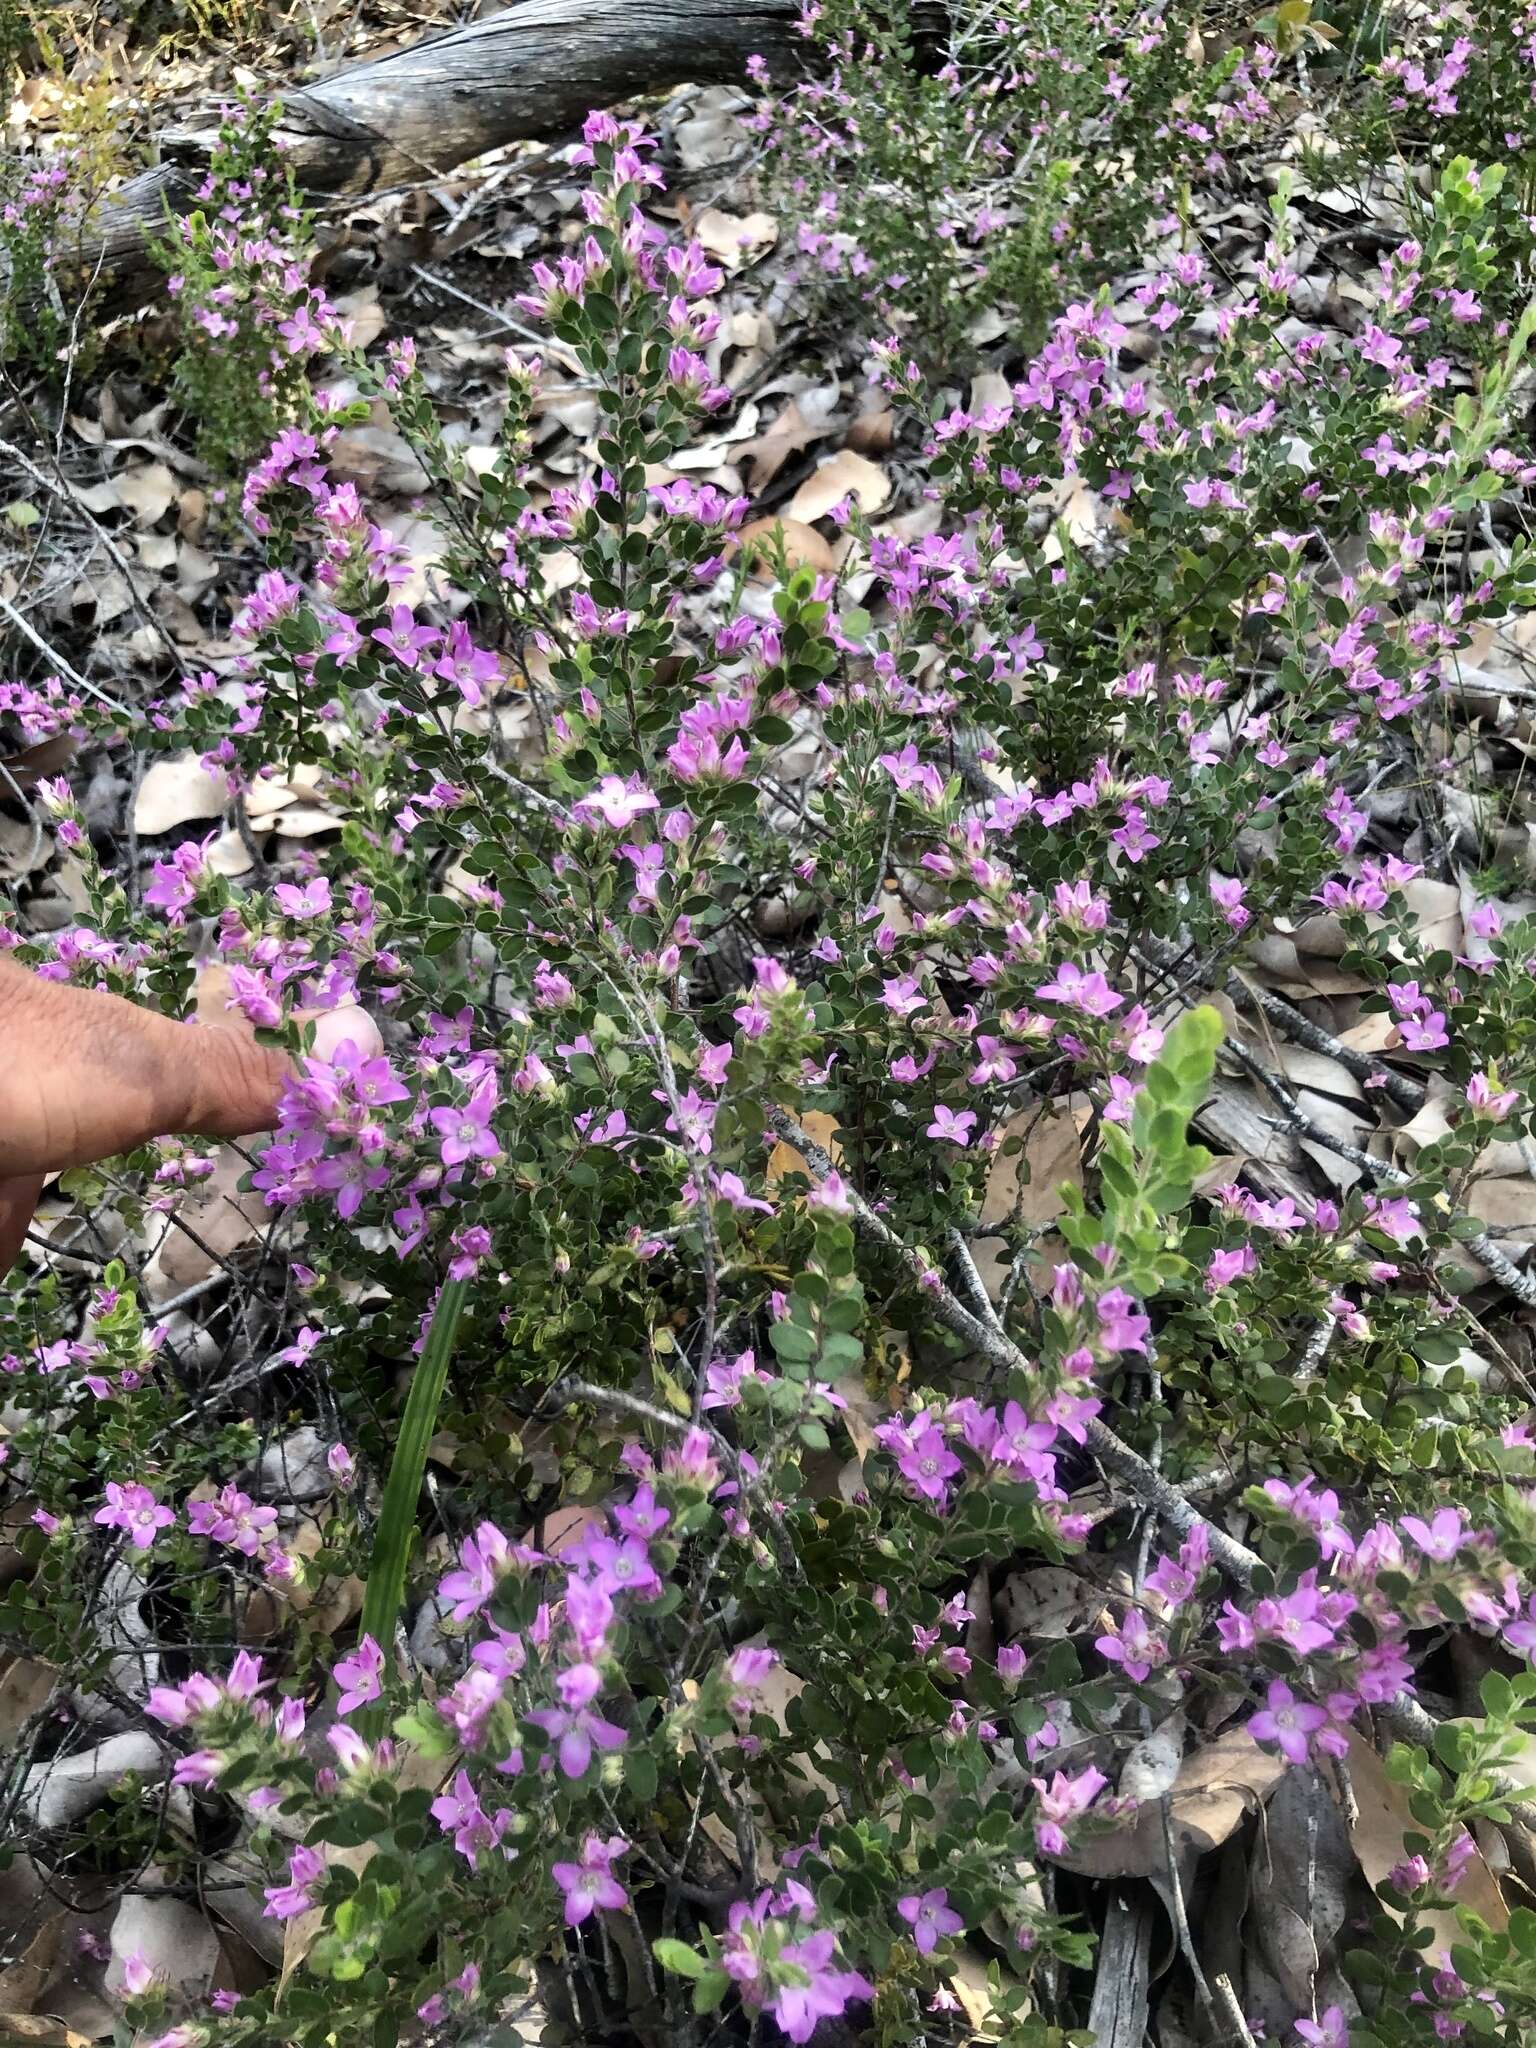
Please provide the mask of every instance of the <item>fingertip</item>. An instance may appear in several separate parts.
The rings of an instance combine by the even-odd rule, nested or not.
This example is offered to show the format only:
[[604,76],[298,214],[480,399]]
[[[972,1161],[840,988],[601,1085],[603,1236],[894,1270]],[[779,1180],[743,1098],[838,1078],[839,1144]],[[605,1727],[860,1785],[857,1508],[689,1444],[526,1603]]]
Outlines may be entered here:
[[381,1033],[373,1018],[358,1005],[345,1005],[319,1015],[315,1020],[311,1050],[314,1056],[330,1063],[344,1044],[351,1043],[363,1058],[370,1059],[381,1055],[384,1049]]
[[0,1179],[0,1280],[4,1277],[21,1251],[44,1184],[42,1175],[23,1175]]

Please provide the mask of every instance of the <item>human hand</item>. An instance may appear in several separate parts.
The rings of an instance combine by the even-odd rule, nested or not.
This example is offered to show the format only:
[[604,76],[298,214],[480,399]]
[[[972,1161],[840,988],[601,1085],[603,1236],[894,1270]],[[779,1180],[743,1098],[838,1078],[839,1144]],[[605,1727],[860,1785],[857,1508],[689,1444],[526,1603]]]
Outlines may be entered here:
[[[0,959],[0,1277],[7,1271],[25,1236],[46,1175],[112,1156],[169,1132],[230,1139],[271,1129],[290,1062],[283,1052],[260,1046],[243,1024],[217,1022],[179,1023],[117,997],[43,980],[13,962]],[[347,1039],[376,1049],[378,1030],[364,1011],[350,1008],[326,1013],[316,1021],[315,1051],[326,1057]]]

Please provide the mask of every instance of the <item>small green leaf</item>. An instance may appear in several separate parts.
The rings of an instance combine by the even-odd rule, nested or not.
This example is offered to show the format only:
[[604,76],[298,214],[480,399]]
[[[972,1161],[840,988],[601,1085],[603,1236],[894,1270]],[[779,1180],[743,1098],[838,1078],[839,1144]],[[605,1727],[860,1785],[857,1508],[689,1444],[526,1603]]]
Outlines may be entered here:
[[684,1943],[675,1939],[659,1938],[653,1941],[653,1954],[664,1969],[674,1974],[696,1980],[703,1978],[708,1967],[704,1959]]

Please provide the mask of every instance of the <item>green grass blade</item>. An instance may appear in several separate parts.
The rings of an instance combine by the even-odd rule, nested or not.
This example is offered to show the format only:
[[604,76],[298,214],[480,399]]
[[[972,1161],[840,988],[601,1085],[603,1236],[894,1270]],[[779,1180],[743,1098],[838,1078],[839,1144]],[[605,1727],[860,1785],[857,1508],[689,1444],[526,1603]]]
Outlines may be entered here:
[[388,1655],[404,1592],[405,1578],[416,1525],[416,1513],[428,1447],[432,1438],[460,1317],[467,1298],[468,1280],[448,1280],[442,1288],[409,1391],[375,1533],[361,1620],[362,1634],[372,1635]]

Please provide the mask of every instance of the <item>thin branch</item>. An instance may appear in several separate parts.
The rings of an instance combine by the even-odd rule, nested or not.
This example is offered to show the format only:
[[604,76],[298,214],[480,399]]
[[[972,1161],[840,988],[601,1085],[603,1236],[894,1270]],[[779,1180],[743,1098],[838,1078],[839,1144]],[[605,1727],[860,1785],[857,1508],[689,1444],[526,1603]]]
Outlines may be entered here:
[[[1206,1531],[1211,1556],[1236,1583],[1250,1588],[1261,1559],[1204,1517],[1135,1450],[1095,1417],[1085,1425],[1086,1446],[1103,1467],[1125,1482],[1134,1494],[1169,1526],[1185,1536],[1198,1526]],[[860,1233],[893,1255],[915,1281],[935,1318],[1000,1370],[1032,1376],[1036,1369],[1005,1332],[971,1313],[914,1250],[905,1245],[859,1195],[850,1189],[847,1197]],[[782,1110],[771,1106],[767,1116],[771,1127],[800,1153],[819,1182],[834,1171],[830,1157]]]
[[[1226,1047],[1286,1112],[1283,1119],[1269,1119],[1354,1165],[1372,1181],[1403,1190],[1416,1189],[1421,1183],[1412,1173],[1380,1159],[1330,1132],[1305,1113],[1287,1082],[1240,1044],[1229,1037]],[[1459,1239],[1496,1280],[1528,1307],[1536,1308],[1536,1277],[1520,1269],[1481,1231]],[[1445,1213],[1453,1221],[1464,1223],[1473,1219],[1447,1203]]]
[[[40,635],[9,599],[0,594],[0,610],[12,624],[53,667],[58,674],[122,718],[131,719],[133,715],[129,708],[80,674]],[[7,445],[0,441],[0,451]]]

